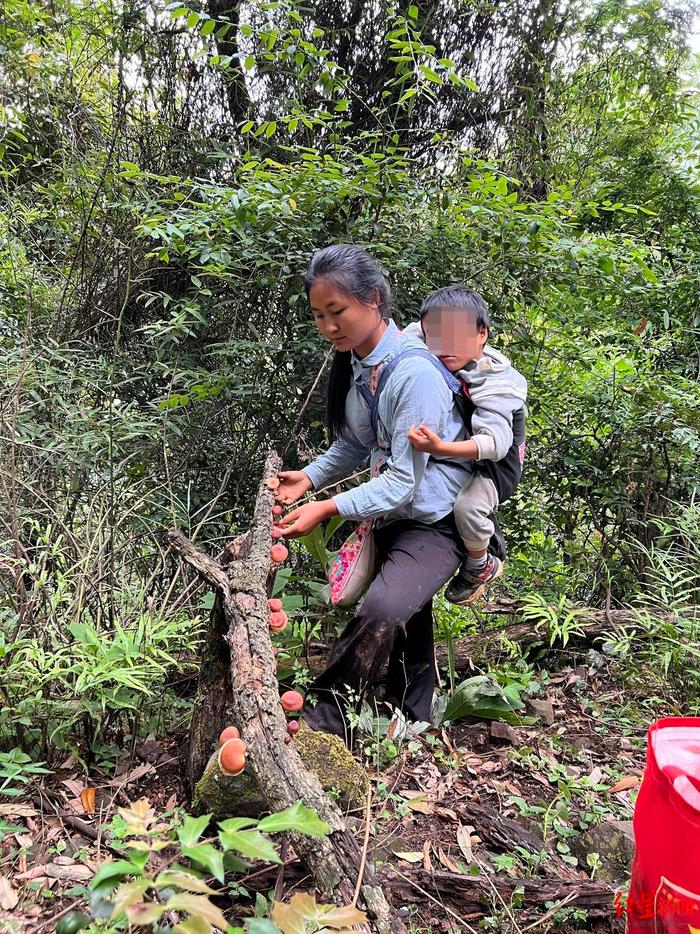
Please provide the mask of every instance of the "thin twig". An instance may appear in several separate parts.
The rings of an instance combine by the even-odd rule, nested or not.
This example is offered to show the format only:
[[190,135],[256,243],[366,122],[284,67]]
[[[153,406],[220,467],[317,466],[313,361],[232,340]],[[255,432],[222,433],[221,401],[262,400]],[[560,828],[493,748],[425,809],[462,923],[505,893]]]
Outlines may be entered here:
[[316,377],[298,414],[289,436],[285,447],[282,453],[282,458],[286,457],[288,450],[297,434],[298,428],[302,417],[316,389],[327,364],[328,360],[333,348],[329,347]]
[[534,928],[545,922],[563,907],[573,900],[577,898],[577,892],[572,891],[564,898],[551,907],[543,916],[526,927],[521,929],[520,934],[525,934],[525,932]]
[[365,831],[359,871],[353,898],[351,903],[352,907],[356,907],[361,889],[368,850],[371,821],[372,788],[370,784],[367,793],[367,798],[365,812]]
[[419,885],[399,871],[396,867],[392,866],[390,871],[399,876],[431,901],[438,905],[468,930],[474,934],[480,934],[476,929],[469,925],[444,903],[437,899]]

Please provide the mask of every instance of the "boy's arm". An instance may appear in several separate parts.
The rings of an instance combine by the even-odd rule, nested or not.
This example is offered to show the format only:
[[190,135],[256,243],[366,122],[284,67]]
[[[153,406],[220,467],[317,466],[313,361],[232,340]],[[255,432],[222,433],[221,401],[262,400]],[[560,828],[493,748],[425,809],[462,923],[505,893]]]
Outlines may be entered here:
[[417,450],[437,456],[471,460],[479,459],[479,448],[476,442],[471,439],[453,442],[444,441],[434,432],[422,424],[419,428],[412,426],[408,431],[408,438],[412,446]]

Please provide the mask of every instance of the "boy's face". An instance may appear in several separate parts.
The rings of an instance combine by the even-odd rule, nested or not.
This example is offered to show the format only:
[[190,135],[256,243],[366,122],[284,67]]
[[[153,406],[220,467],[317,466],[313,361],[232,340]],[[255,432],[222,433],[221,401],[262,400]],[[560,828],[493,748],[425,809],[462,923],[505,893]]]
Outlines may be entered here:
[[431,309],[423,317],[421,322],[427,345],[431,352],[435,354],[452,373],[465,367],[469,362],[479,359],[483,353],[483,348],[488,338],[488,329],[484,327],[478,328],[476,320],[476,311],[463,308],[436,307]]

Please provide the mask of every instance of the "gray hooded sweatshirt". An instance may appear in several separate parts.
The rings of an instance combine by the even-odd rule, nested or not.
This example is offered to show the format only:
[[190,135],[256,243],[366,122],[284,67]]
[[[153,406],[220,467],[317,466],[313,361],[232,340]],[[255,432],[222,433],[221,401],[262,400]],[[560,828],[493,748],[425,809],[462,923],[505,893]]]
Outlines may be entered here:
[[[513,413],[524,406],[527,396],[527,381],[511,364],[510,360],[490,345],[485,344],[481,358],[470,362],[466,367],[456,373],[466,387],[475,408],[472,418],[472,439],[476,442],[479,454],[478,459],[497,461],[505,457],[513,442]],[[402,333],[424,339],[420,322],[413,322],[406,327]]]

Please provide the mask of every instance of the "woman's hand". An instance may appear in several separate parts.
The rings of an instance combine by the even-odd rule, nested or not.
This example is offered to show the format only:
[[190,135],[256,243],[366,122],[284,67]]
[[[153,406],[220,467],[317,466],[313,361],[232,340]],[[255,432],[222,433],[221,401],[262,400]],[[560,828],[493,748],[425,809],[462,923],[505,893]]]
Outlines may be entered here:
[[312,532],[315,527],[330,517],[338,514],[334,499],[304,504],[281,518],[278,527],[282,530],[282,538],[294,538],[304,536]]
[[289,505],[297,500],[312,488],[312,483],[307,474],[303,471],[281,471],[277,474],[280,484],[275,493],[275,498],[280,504]]
[[407,434],[409,441],[414,448],[420,451],[436,455],[441,453],[441,449],[443,444],[442,440],[435,432],[423,425],[417,428],[413,426],[410,427]]

